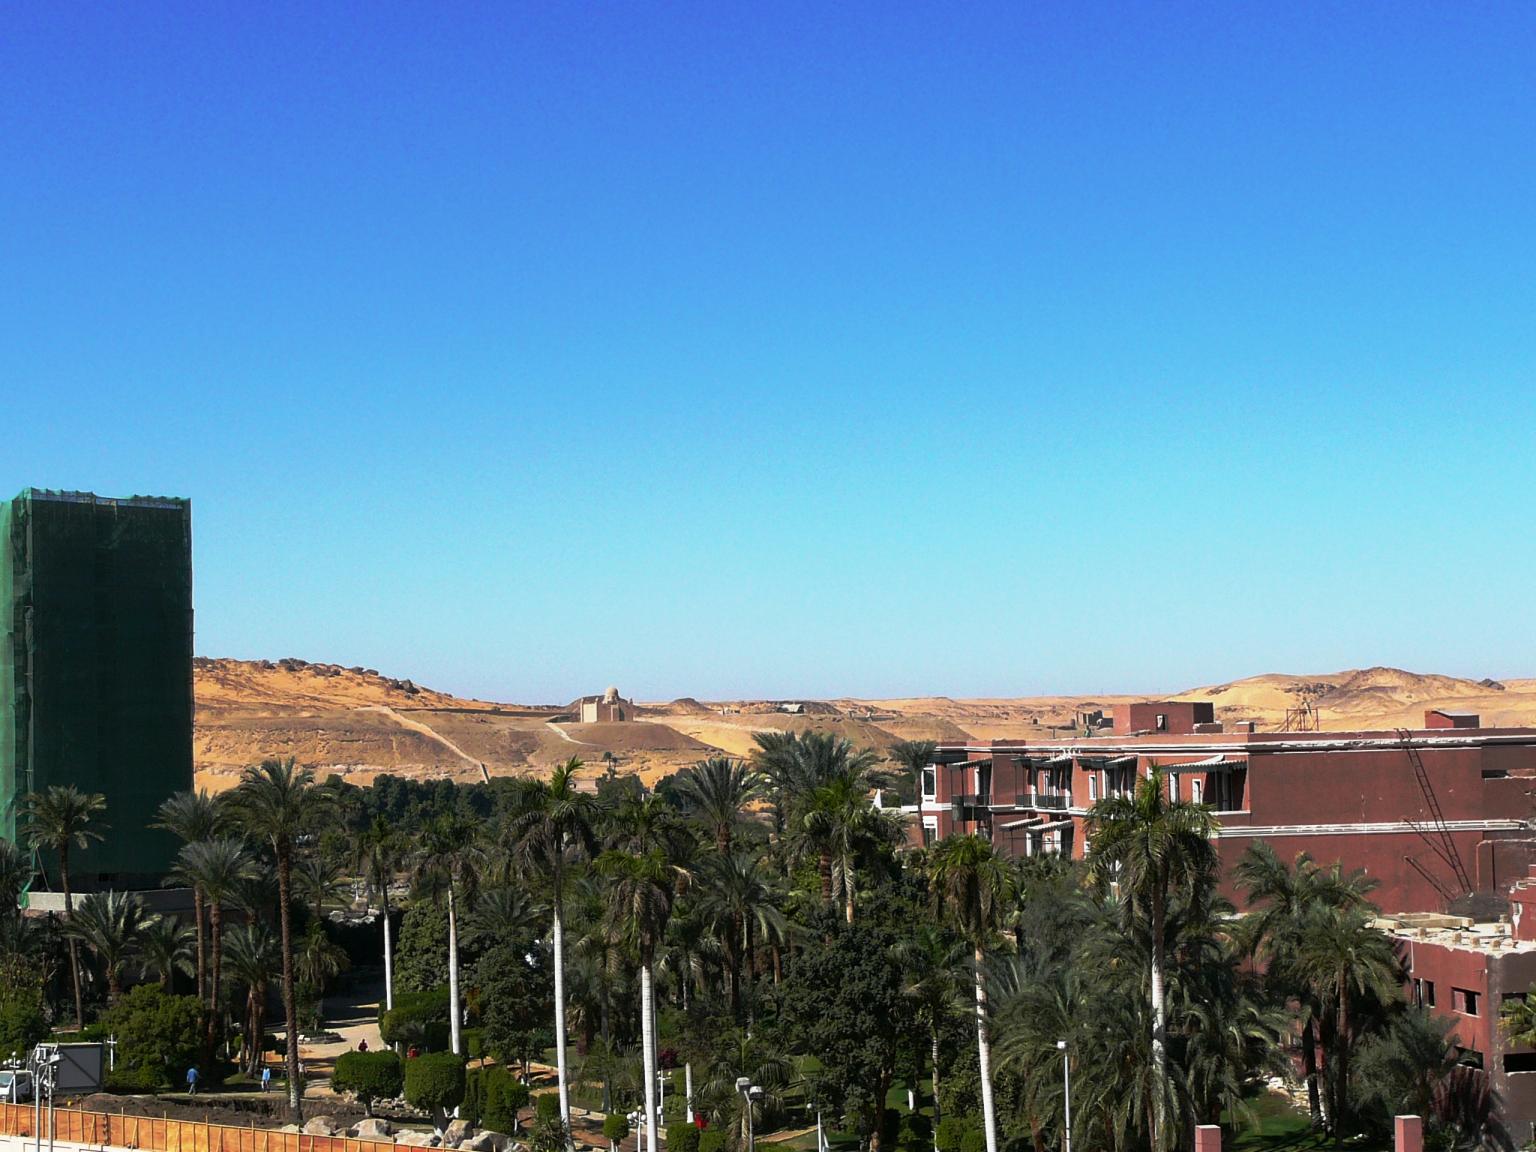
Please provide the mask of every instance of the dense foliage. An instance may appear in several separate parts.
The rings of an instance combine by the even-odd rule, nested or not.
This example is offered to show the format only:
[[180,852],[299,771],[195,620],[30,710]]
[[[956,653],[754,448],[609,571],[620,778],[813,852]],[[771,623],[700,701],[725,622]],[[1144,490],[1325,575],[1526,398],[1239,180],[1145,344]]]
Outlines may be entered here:
[[331,1082],[332,1089],[351,1093],[364,1108],[367,1115],[372,1115],[372,1105],[376,1100],[398,1098],[404,1089],[404,1072],[400,1057],[393,1051],[386,1050],[377,1052],[352,1051],[341,1053],[335,1061]]

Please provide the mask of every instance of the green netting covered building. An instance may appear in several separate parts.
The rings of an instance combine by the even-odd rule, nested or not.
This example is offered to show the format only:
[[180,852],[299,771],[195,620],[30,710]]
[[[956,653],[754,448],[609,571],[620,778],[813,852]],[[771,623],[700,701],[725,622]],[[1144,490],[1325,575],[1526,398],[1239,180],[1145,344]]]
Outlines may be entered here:
[[[26,796],[56,783],[106,795],[106,840],[83,851],[71,850],[71,873],[78,887],[154,887],[169,866],[176,848],[168,834],[149,829],[162,800],[193,785],[192,591],[189,500],[138,497],[111,500],[88,493],[27,490],[0,506],[0,835],[15,841]],[[48,877],[56,882],[53,861],[42,861]]]

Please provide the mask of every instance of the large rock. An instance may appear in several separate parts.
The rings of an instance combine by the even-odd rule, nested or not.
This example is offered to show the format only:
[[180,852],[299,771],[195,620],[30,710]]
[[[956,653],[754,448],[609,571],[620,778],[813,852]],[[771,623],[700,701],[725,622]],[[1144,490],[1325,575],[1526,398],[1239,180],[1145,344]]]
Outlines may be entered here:
[[439,1143],[439,1139],[435,1133],[409,1129],[397,1134],[395,1139],[398,1144],[419,1147],[436,1147]]
[[321,1136],[331,1136],[344,1135],[346,1131],[345,1126],[338,1123],[333,1117],[319,1115],[310,1118],[304,1124],[302,1130],[305,1134]]
[[387,1119],[376,1117],[369,1117],[359,1121],[350,1134],[358,1139],[390,1139],[394,1129]]
[[471,1135],[474,1130],[473,1126],[461,1119],[454,1119],[448,1125],[442,1134],[442,1144],[446,1147],[455,1147],[462,1141]]
[[457,1147],[463,1152],[500,1152],[504,1145],[510,1143],[510,1139],[492,1131],[482,1130],[473,1135],[459,1141]]
[[288,1134],[300,1134],[302,1130],[298,1124],[289,1123],[279,1127],[276,1131]]

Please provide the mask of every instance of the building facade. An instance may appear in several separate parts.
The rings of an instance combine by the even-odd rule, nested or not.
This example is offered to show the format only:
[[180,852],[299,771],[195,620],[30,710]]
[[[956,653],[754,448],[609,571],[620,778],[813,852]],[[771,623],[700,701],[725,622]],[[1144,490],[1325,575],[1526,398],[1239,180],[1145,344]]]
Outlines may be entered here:
[[1406,732],[1255,732],[1251,723],[1224,726],[1216,722],[1209,702],[1151,702],[1119,706],[1110,731],[1088,728],[1080,739],[1036,742],[1004,740],[941,744],[923,775],[920,800],[912,809],[911,835],[928,842],[959,832],[986,834],[1008,856],[1055,852],[1082,858],[1088,846],[1088,812],[1100,798],[1129,795],[1155,764],[1167,774],[1167,788],[1175,797],[1210,804],[1219,824],[1217,846],[1228,871],[1255,840],[1267,840],[1284,861],[1304,851],[1320,862],[1363,868],[1380,883],[1373,897],[1387,911],[1445,909],[1468,892],[1500,893],[1535,860],[1531,829],[1532,789],[1536,787],[1536,729],[1483,729],[1475,716],[1436,713],[1423,729]]
[[580,723],[603,723],[628,722],[634,720],[634,706],[632,701],[623,699],[615,687],[609,687],[601,697],[593,696],[583,697],[579,702]]
[[[170,866],[175,847],[169,835],[149,828],[163,799],[193,785],[192,591],[189,501],[151,498],[107,499],[90,494],[28,490],[0,506],[0,834],[13,841],[25,831],[22,813],[28,796],[58,783],[106,795],[105,840],[71,852],[71,874],[78,887],[154,887]],[[57,883],[53,860],[39,860],[49,881]]]

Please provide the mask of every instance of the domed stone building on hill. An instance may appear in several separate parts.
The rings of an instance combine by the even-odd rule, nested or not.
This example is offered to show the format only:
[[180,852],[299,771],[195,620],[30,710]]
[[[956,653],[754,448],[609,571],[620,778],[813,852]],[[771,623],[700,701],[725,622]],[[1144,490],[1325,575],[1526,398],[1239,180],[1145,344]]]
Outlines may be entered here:
[[580,723],[626,722],[635,718],[633,701],[622,699],[616,687],[609,687],[602,696],[587,696],[580,699]]

